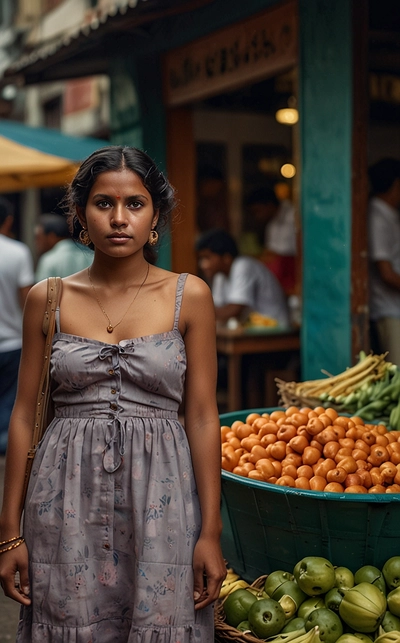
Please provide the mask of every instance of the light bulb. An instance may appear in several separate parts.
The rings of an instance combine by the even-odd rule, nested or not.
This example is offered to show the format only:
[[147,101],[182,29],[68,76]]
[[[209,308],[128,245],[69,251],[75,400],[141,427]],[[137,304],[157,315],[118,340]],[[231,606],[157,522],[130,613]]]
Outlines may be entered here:
[[282,124],[289,125],[293,125],[297,123],[299,118],[298,110],[293,108],[283,108],[276,111],[275,117],[278,122]]
[[296,169],[294,165],[290,163],[285,163],[280,169],[280,171],[283,177],[288,178],[292,178],[294,177],[296,173]]

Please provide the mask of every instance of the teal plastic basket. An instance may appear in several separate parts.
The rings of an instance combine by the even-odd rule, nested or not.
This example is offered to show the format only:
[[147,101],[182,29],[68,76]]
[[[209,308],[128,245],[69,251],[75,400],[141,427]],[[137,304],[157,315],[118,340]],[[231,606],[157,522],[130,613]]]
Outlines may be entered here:
[[[230,566],[247,581],[252,582],[255,578],[279,569],[292,572],[295,564],[305,556],[322,556],[330,560],[334,565],[347,567],[354,572],[362,566],[368,564],[381,568],[387,559],[395,555],[400,555],[400,494],[342,494],[295,489],[258,481],[222,471],[222,518],[223,522],[222,545],[223,554]],[[220,415],[221,425],[231,425],[234,420],[244,420],[250,412],[262,413],[274,410],[263,408],[229,413]]]

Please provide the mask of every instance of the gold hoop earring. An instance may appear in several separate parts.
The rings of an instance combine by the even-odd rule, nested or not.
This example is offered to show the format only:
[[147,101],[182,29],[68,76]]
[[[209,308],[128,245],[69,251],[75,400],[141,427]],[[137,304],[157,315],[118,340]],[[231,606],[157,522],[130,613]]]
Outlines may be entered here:
[[157,244],[159,236],[156,230],[151,230],[149,236],[148,242],[150,246],[153,246]]
[[79,239],[82,244],[86,246],[88,246],[91,244],[91,240],[88,232],[87,229],[83,228],[80,232],[79,235]]

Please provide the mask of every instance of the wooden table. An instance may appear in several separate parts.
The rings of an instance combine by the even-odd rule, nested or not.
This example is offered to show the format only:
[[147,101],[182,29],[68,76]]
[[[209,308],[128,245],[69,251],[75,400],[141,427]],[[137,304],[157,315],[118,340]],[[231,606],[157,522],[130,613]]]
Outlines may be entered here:
[[236,410],[242,409],[241,380],[241,359],[244,354],[261,354],[275,352],[298,351],[300,347],[300,343],[299,330],[287,330],[279,331],[272,329],[268,331],[263,329],[258,331],[254,329],[248,330],[241,328],[233,330],[223,327],[217,327],[217,352],[227,357],[228,392],[227,407],[228,412]]

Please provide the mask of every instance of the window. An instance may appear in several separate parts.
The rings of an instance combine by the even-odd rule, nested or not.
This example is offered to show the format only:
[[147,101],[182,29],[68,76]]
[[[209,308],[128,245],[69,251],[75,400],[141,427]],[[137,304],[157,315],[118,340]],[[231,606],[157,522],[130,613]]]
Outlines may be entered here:
[[44,123],[46,127],[56,129],[60,129],[61,127],[62,98],[61,96],[57,96],[44,103],[43,107],[44,113]]

